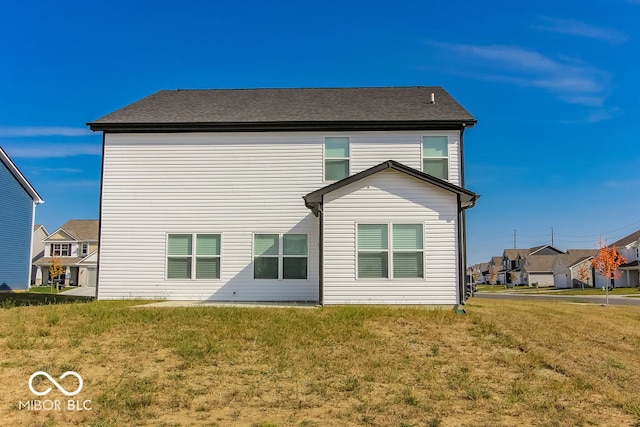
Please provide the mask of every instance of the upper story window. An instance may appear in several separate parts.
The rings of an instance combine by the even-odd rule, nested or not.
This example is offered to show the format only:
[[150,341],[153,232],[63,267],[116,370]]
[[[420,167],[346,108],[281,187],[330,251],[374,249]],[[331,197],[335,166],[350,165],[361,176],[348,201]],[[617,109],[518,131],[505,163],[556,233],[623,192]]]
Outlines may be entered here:
[[167,246],[167,279],[220,279],[221,238],[219,234],[169,234]]
[[86,256],[88,253],[88,243],[82,243],[81,246],[81,254],[82,256]]
[[70,256],[71,254],[71,244],[69,243],[53,243],[55,244],[51,244],[51,256]]
[[447,136],[424,136],[422,140],[422,148],[423,172],[444,180],[448,180],[448,140]]
[[350,144],[349,137],[325,137],[324,154],[325,161],[324,176],[325,181],[337,181],[349,176]]

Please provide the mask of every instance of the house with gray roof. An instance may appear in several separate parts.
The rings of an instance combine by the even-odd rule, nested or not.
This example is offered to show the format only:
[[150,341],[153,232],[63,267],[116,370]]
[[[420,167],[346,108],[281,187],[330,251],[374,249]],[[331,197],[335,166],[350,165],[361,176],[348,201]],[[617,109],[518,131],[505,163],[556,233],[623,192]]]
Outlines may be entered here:
[[554,286],[557,288],[573,288],[596,287],[600,282],[597,277],[591,261],[597,254],[598,249],[568,249],[565,253],[557,255],[552,268],[554,276]]
[[554,287],[554,281],[553,266],[557,257],[557,253],[556,255],[529,255],[524,258],[521,266],[520,275],[521,282],[530,286],[545,287]]
[[480,196],[465,188],[463,154],[465,130],[474,126],[476,120],[440,86],[416,87],[190,90],[163,90],[87,124],[92,130],[103,132],[103,170],[101,188],[99,271],[97,293],[99,299],[137,298],[228,301],[307,301],[323,304],[459,304],[465,301],[466,240],[465,215]]
[[618,267],[623,273],[619,279],[615,279],[615,287],[640,287],[640,230],[637,231],[626,236],[611,244],[616,247],[621,255],[628,261]]
[[44,201],[9,157],[5,151],[0,146],[0,194],[2,198],[0,205],[0,256],[0,290],[21,290],[28,289],[31,280],[32,250],[32,240],[36,206]]
[[[39,285],[46,285],[55,279],[65,286],[95,286],[97,279],[97,256],[99,244],[99,220],[69,220],[56,230],[45,237],[42,241],[44,248],[43,256],[37,259],[34,264],[36,268],[35,282]],[[57,259],[65,271],[60,277],[50,278],[49,271],[53,257]]]

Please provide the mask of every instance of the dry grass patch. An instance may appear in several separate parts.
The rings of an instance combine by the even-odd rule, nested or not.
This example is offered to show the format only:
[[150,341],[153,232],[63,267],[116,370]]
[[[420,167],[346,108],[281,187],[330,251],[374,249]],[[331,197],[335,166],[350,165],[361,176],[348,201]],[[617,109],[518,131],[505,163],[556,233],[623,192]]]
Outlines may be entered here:
[[[361,307],[329,307],[316,310],[218,307],[196,308],[131,308],[132,302],[106,302],[38,307],[19,307],[0,310],[0,320],[5,327],[0,332],[0,380],[4,386],[0,408],[0,420],[15,426],[228,425],[280,426],[363,425],[390,426],[571,425],[640,425],[640,372],[636,362],[640,345],[640,319],[636,308],[589,306],[548,302],[476,300],[467,306],[467,315],[410,308]],[[91,411],[19,411],[18,402],[34,398],[26,387],[30,374],[42,369],[55,377],[68,370],[77,371],[84,378],[84,389],[73,399],[91,400]],[[47,399],[67,399],[55,388]],[[46,378],[37,387],[48,387]]]

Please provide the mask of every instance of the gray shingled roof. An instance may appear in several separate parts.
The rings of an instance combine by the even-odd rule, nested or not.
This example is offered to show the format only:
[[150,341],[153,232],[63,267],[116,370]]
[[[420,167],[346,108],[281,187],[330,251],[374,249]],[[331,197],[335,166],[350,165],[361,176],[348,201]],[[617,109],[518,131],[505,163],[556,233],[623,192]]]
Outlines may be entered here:
[[627,236],[626,236],[612,244],[616,246],[616,247],[620,247],[625,246],[636,241],[636,240],[640,239],[640,230],[637,231]]
[[530,255],[526,257],[526,261],[524,267],[528,272],[547,273],[552,272],[552,268],[555,261],[557,255]]
[[558,255],[558,257],[563,263],[567,267],[571,267],[586,259],[590,257],[595,257],[599,251],[596,249],[569,249],[566,253]]
[[[137,128],[142,130],[160,125],[177,128],[181,125],[239,126],[293,123],[305,124],[350,123],[408,123],[419,124],[434,123],[473,126],[475,119],[440,86],[416,86],[406,87],[259,89],[166,90],[160,91],[87,124],[94,130],[113,130]],[[431,104],[431,94],[434,94],[435,102]]]

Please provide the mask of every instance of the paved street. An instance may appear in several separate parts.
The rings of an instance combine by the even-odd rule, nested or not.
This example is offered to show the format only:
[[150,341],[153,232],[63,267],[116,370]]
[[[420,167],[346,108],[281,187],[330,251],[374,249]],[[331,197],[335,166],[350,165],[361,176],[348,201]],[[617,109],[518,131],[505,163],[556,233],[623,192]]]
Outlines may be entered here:
[[[473,298],[500,299],[536,300],[555,301],[578,303],[587,303],[604,305],[606,301],[605,295],[586,295],[582,296],[568,295],[554,295],[544,294],[542,295],[532,294],[512,293],[504,292],[497,293],[491,292],[476,292]],[[625,305],[640,306],[640,298],[627,297],[623,296],[614,296],[610,295],[608,299],[610,305]]]

